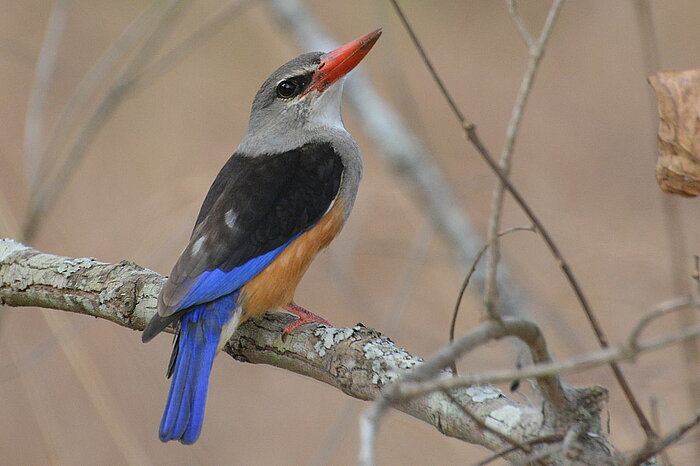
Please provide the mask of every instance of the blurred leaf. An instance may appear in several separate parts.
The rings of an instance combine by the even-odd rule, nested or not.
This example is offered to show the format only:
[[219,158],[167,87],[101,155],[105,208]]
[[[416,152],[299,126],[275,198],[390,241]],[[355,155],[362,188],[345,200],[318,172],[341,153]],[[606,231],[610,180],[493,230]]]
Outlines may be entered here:
[[660,153],[656,167],[656,177],[660,187],[666,192],[686,197],[692,197],[700,194],[700,68],[682,71],[662,72],[648,78],[655,91],[658,102],[660,123],[658,136]]

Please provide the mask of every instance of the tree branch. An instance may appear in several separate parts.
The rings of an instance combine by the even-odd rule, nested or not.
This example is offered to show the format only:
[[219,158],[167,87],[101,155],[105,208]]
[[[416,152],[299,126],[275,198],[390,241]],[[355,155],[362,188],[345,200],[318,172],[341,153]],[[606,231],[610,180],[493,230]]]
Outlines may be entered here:
[[673,444],[677,442],[690,430],[700,424],[700,411],[697,411],[691,419],[678,426],[666,435],[653,441],[647,442],[642,448],[628,456],[630,457],[625,463],[626,466],[635,466],[643,463],[656,454]]
[[[366,431],[374,438],[377,418],[385,408],[391,406],[435,427],[444,434],[502,453],[509,462],[537,458],[545,464],[566,464],[569,444],[574,441],[581,443],[577,459],[587,464],[601,464],[618,460],[615,448],[609,444],[599,418],[607,398],[607,392],[599,387],[579,389],[563,385],[557,377],[564,373],[591,367],[615,360],[630,359],[642,352],[696,336],[700,329],[694,328],[647,342],[639,342],[639,334],[654,320],[675,310],[700,304],[695,296],[687,296],[669,300],[640,320],[623,347],[605,349],[561,363],[551,362],[543,337],[533,323],[511,318],[503,319],[503,327],[491,321],[482,324],[426,362],[402,349],[378,332],[360,325],[350,328],[306,327],[283,339],[281,331],[293,317],[286,314],[273,313],[242,325],[223,350],[237,360],[279,367],[323,382],[361,400],[378,400],[364,419],[373,429]],[[127,261],[112,265],[90,258],[70,258],[43,253],[9,239],[0,240],[0,305],[45,307],[103,318],[135,330],[141,330],[156,310],[157,298],[165,277]],[[517,371],[507,370],[453,377],[442,369],[461,354],[483,343],[507,335],[519,336],[531,349],[535,365]],[[547,402],[543,409],[514,402],[493,386],[476,384],[511,380],[516,378],[537,378]],[[650,443],[632,457],[646,455],[675,441],[696,423],[696,419],[676,429],[657,443]],[[529,453],[513,445],[531,445]],[[555,444],[562,438],[569,439],[564,444]],[[493,435],[493,428],[505,435]],[[405,378],[406,383],[394,383]]]
[[144,39],[139,49],[104,97],[88,118],[86,124],[81,127],[78,134],[73,141],[56,173],[53,177],[42,184],[34,183],[26,220],[23,227],[23,238],[30,240],[37,234],[47,211],[64,188],[85,155],[87,150],[101,128],[108,120],[116,109],[120,101],[133,90],[136,83],[137,72],[159,47],[173,23],[183,5],[183,0],[168,0],[162,7],[159,19],[152,29]]
[[[361,69],[356,69],[348,79],[344,91],[352,110],[356,113],[365,133],[379,149],[379,153],[400,176],[404,177],[420,199],[427,216],[438,231],[443,234],[455,252],[458,262],[467,270],[484,242],[460,207],[459,201],[426,147],[406,126],[403,119],[379,93]],[[300,0],[268,0],[267,3],[277,19],[306,50],[331,50],[339,45],[322,27],[311,10]],[[498,280],[502,287],[501,304],[504,315],[522,316],[527,314],[527,296],[514,281],[507,267],[499,267]],[[485,270],[479,267],[474,275],[473,280],[476,290],[484,290]]]
[[30,185],[34,184],[37,175],[39,163],[38,157],[44,126],[44,112],[51,82],[57,64],[58,52],[61,44],[71,5],[71,0],[56,0],[53,5],[46,28],[40,52],[38,57],[31,89],[25,121],[23,146],[25,171]]
[[[511,161],[518,133],[527,101],[534,83],[536,75],[548,41],[564,0],[553,0],[538,40],[534,42],[519,14],[515,0],[510,0],[508,4],[511,17],[528,45],[528,51],[529,59],[515,101],[508,126],[504,145],[498,165],[507,177],[511,169]],[[497,304],[499,290],[497,286],[496,276],[500,257],[500,242],[498,232],[500,227],[505,195],[505,185],[500,181],[493,190],[487,238],[489,246],[487,257],[487,267],[484,297],[484,318],[499,319],[500,315]]]
[[[523,212],[529,219],[538,232],[569,283],[591,326],[601,347],[605,348],[609,346],[608,340],[579,283],[576,279],[570,266],[559,249],[553,238],[519,191],[511,182],[506,174],[497,163],[483,143],[477,132],[475,124],[466,118],[457,106],[432,65],[423,47],[396,1],[390,0],[432,76],[462,127],[468,140],[498,178],[500,182],[511,195]],[[627,381],[617,363],[610,362],[610,366],[618,383],[648,438],[653,438],[655,434],[639,405]]]
[[[106,319],[128,328],[141,331],[156,309],[157,297],[165,277],[128,261],[112,264],[100,262],[92,258],[70,258],[43,253],[9,239],[0,240],[0,305],[19,306],[36,306],[73,312]],[[223,350],[237,360],[280,367],[326,383],[350,396],[363,400],[379,399],[383,387],[398,379],[400,375],[422,363],[420,358],[410,354],[376,331],[359,325],[351,328],[305,327],[282,341],[281,332],[292,316],[275,313],[242,325]],[[437,428],[443,434],[486,447],[493,451],[505,451],[511,446],[508,442],[484,430],[449,398],[456,400],[483,423],[504,432],[510,438],[522,443],[558,432],[559,427],[548,423],[539,409],[509,400],[500,390],[490,386],[474,386],[450,391],[450,397],[438,392],[398,403],[393,407]],[[513,461],[523,457],[522,451],[512,451],[505,456]]]

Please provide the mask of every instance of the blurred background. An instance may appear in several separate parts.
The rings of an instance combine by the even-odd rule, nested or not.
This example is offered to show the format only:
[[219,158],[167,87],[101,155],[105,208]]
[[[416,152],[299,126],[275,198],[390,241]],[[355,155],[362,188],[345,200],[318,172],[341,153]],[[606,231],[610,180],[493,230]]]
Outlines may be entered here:
[[[124,31],[137,28],[143,11],[152,23],[167,2],[87,0],[0,0],[0,236],[20,237],[33,187],[41,189],[65,163],[66,153],[118,78],[141,60],[134,72],[149,71],[110,111],[61,190],[54,194],[29,244],[46,252],[113,262],[125,259],[166,274],[186,243],[200,205],[213,178],[243,136],[253,95],[271,70],[304,51],[264,0],[244,2],[212,36],[178,60],[148,68],[231,3],[221,0],[190,0],[171,11],[142,57],[124,37],[110,53],[119,58],[94,84],[94,91],[75,107],[72,122],[52,139],[59,118],[81,80]],[[623,342],[639,317],[661,301],[692,289],[692,255],[699,253],[697,199],[665,201],[654,180],[656,116],[647,76],[649,47],[640,27],[638,0],[567,1],[555,28],[526,110],[514,158],[513,179],[558,242],[613,343]],[[358,444],[357,414],[368,406],[318,382],[276,368],[243,364],[222,356],[214,366],[204,432],[194,447],[160,443],[157,431],[169,383],[164,376],[172,341],[166,335],[144,346],[139,333],[88,317],[29,308],[2,308],[0,316],[0,461],[5,464],[355,464]],[[413,186],[393,168],[363,130],[356,114],[346,105],[345,123],[363,150],[367,169],[354,212],[342,235],[314,263],[299,288],[296,301],[342,327],[359,322],[382,331],[411,353],[427,357],[446,343],[451,313],[464,274],[450,243],[437,231]],[[315,21],[341,43],[381,26],[385,34],[360,67],[428,149],[476,231],[485,236],[494,177],[467,142],[387,1],[307,1]],[[400,3],[448,87],[491,151],[498,155],[527,58],[526,49],[508,15],[505,2],[488,0],[426,2],[405,0]],[[504,262],[529,300],[523,310],[541,324],[555,357],[561,359],[598,348],[591,330],[558,267],[536,234],[524,232],[503,239]],[[690,417],[693,410],[689,386],[699,374],[697,361],[689,367],[679,346],[648,354],[623,368],[646,411],[654,397],[662,433]],[[378,464],[470,464],[490,455],[487,450],[445,437],[429,426],[400,413],[390,413],[383,424],[378,443]],[[700,4],[695,0],[651,0],[651,13],[662,70],[697,68],[700,55]],[[610,388],[609,423],[613,442],[623,451],[640,446],[645,438],[608,368],[601,368],[565,378],[579,386],[598,384]],[[513,353],[505,343],[492,343],[461,360],[461,372],[513,367]],[[48,22],[59,40],[43,46],[55,49],[55,67],[46,80],[45,97],[30,96]],[[550,6],[547,0],[520,1],[522,15],[535,36]],[[697,430],[668,452],[675,464],[694,464],[699,439]],[[481,297],[472,292],[462,307],[458,335],[478,323]],[[528,224],[511,200],[506,203],[504,227]],[[44,122],[29,121],[36,137],[24,143],[27,113],[32,104]],[[680,320],[671,316],[656,325],[649,335],[675,331]]]

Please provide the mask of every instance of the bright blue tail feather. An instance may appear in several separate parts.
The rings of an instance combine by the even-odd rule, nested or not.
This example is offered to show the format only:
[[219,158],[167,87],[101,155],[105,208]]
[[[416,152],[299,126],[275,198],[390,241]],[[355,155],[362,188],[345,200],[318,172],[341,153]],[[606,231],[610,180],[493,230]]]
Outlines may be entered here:
[[206,304],[200,305],[186,312],[181,319],[177,353],[170,390],[160,428],[160,441],[179,440],[185,444],[193,444],[200,435],[203,422],[210,373],[217,351],[222,328],[235,316],[237,292]]

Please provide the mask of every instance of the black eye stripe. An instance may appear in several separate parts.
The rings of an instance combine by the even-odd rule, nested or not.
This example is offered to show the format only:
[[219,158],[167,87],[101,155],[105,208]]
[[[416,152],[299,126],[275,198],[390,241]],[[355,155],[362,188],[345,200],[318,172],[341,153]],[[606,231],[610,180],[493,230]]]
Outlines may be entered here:
[[284,79],[277,84],[276,93],[278,98],[289,99],[302,93],[309,84],[314,71],[309,71],[301,75],[294,76]]

